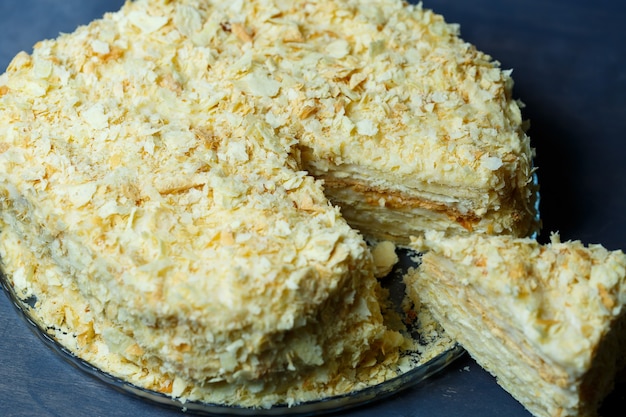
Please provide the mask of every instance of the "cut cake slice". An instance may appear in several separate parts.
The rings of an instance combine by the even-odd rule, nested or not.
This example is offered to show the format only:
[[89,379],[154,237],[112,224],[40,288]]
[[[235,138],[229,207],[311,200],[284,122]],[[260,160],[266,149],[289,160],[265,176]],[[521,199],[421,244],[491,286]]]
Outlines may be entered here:
[[623,348],[626,339],[626,256],[620,251],[608,251],[599,245],[583,246],[579,241],[562,243],[555,234],[548,245],[540,245],[536,240],[497,236],[471,236],[445,239],[438,233],[428,233],[425,239],[414,244],[427,251],[423,256],[418,272],[406,277],[407,284],[411,286],[413,295],[426,305],[448,333],[460,343],[481,366],[497,377],[497,382],[533,414],[541,417],[595,416],[600,402],[612,389],[616,373],[624,367],[626,356]]

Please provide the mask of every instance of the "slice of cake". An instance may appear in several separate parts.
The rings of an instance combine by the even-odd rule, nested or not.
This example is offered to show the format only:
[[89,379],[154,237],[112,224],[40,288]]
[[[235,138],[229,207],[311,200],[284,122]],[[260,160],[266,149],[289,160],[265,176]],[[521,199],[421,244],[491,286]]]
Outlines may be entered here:
[[269,1],[136,0],[71,34],[37,44],[32,54],[20,53],[0,78],[0,218],[3,240],[3,266],[21,297],[37,299],[33,313],[75,353],[136,384],[186,399],[252,406],[293,403],[346,392],[393,377],[402,337],[383,324],[378,283],[372,258],[361,235],[407,244],[409,237],[432,227],[451,235],[471,231],[525,235],[536,229],[530,148],[517,105],[511,97],[511,78],[498,64],[458,38],[458,30],[433,13],[399,0],[359,1]]
[[563,243],[554,234],[549,245],[541,245],[533,240],[478,235],[445,239],[438,233],[429,233],[424,240],[415,245],[429,250],[423,256],[418,272],[407,277],[406,281],[448,333],[463,345],[477,362],[496,377],[500,385],[536,416],[594,416],[601,401],[612,389],[616,372],[623,368],[626,357],[623,348],[626,341],[626,256],[620,251],[608,251],[599,245],[583,246],[579,241]]

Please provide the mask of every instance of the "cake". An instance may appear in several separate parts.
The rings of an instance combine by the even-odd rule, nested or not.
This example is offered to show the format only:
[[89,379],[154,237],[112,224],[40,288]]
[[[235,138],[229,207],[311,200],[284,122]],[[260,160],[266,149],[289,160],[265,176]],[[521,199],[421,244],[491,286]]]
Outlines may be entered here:
[[413,244],[426,251],[417,272],[406,276],[405,281],[413,288],[411,293],[427,306],[449,335],[459,342],[480,365],[496,377],[499,384],[536,417],[595,416],[602,399],[612,390],[616,372],[624,368],[626,357],[623,348],[626,338],[626,257],[622,251],[610,251],[599,245],[584,246],[580,241],[561,242],[558,235],[552,235],[550,244],[543,245],[532,239],[481,235],[445,238],[438,232],[431,232]]
[[[516,101],[512,99],[510,73],[458,37],[458,28],[431,11],[396,0],[362,1],[269,1],[136,0],[72,33],[38,43],[31,54],[18,53],[0,79],[0,220],[2,266],[18,296],[33,303],[31,313],[74,354],[135,385],[183,399],[256,407],[296,403],[347,393],[397,376],[406,336],[386,324],[382,313],[386,298],[375,276],[388,272],[393,244],[403,245],[433,227],[450,236],[475,232],[524,236],[537,229],[532,153]],[[378,247],[375,260],[364,239],[393,242]]]

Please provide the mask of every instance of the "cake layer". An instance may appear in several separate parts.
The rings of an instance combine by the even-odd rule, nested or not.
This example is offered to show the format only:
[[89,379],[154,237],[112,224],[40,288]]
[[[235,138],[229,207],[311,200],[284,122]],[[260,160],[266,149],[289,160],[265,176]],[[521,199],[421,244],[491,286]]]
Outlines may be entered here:
[[410,244],[411,237],[420,236],[423,230],[439,230],[450,236],[472,233],[497,234],[507,232],[517,236],[524,236],[537,228],[537,218],[529,217],[525,207],[520,207],[517,202],[512,202],[508,205],[493,211],[488,211],[481,216],[454,208],[459,199],[442,195],[430,199],[430,195],[422,196],[374,188],[352,179],[339,180],[322,177],[324,181],[325,195],[340,207],[342,215],[351,226],[363,231],[370,238],[382,240],[391,240],[403,246]]
[[406,278],[413,291],[431,310],[446,331],[463,345],[479,364],[494,375],[502,386],[536,416],[594,416],[602,399],[612,390],[615,375],[625,364],[626,357],[621,348],[626,341],[626,256],[620,251],[611,252],[598,245],[584,246],[579,242],[561,243],[555,234],[549,245],[541,245],[533,240],[478,235],[446,239],[437,233],[430,233],[417,245],[427,249],[418,272]]

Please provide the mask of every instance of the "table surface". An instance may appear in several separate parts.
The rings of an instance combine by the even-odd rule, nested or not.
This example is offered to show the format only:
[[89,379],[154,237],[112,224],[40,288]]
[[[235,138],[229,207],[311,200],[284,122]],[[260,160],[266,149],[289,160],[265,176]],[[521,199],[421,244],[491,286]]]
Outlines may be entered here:
[[[592,1],[562,0],[424,0],[424,6],[443,14],[449,22],[460,23],[463,37],[500,61],[503,67],[514,69],[515,95],[525,103],[524,115],[531,120],[530,136],[537,153],[536,161],[541,189],[541,210],[544,227],[539,239],[545,241],[551,231],[559,231],[562,238],[602,244],[609,249],[626,248],[626,2],[607,0]],[[0,297],[0,414],[4,416],[155,416],[170,417],[182,415],[179,411],[162,408],[118,392],[74,368],[43,345],[16,314],[6,296]],[[352,416],[506,416],[519,417],[531,415],[466,355],[434,377],[417,386],[392,397],[342,414]],[[57,36],[119,7],[123,0],[22,0],[0,2],[0,72],[4,71],[13,56],[21,50],[29,51],[38,40]],[[626,384],[620,383],[602,407],[604,417],[623,415]]]

